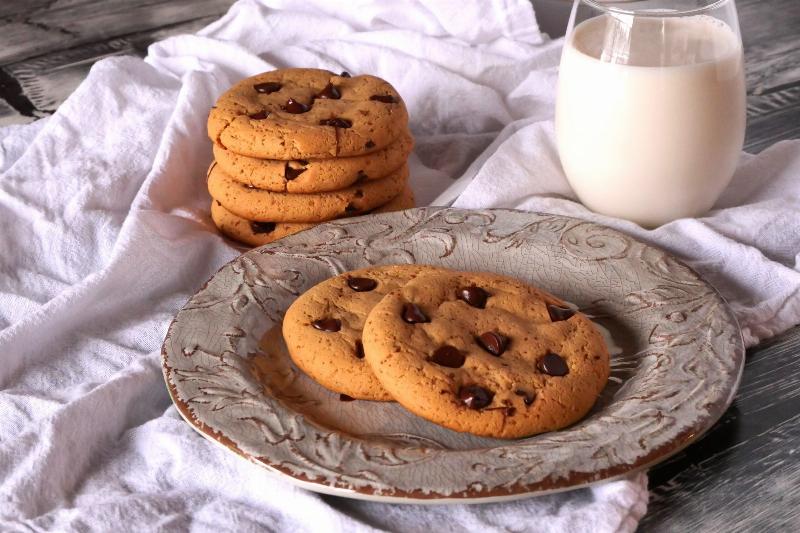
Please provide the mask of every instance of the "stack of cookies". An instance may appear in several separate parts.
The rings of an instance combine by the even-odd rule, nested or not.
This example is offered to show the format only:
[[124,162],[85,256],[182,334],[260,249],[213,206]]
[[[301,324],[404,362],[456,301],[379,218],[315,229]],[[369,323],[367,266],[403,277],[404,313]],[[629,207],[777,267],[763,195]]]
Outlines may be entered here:
[[207,132],[213,143],[214,161],[208,171],[208,189],[212,198],[211,215],[217,227],[228,236],[249,245],[258,246],[326,221],[349,216],[406,209],[415,205],[408,183],[407,159],[413,147],[405,105],[396,90],[384,80],[370,75],[351,76],[345,72],[340,75],[317,69],[282,69],[254,76],[238,83],[220,97],[209,115]]
[[577,421],[589,411],[606,384],[610,371],[609,354],[603,338],[589,318],[550,294],[512,278],[496,274],[460,272],[424,265],[376,266],[330,278],[302,294],[286,311],[282,331],[293,362],[322,386],[340,394],[340,400],[396,401],[410,412],[449,429],[497,438],[518,438],[561,428]]

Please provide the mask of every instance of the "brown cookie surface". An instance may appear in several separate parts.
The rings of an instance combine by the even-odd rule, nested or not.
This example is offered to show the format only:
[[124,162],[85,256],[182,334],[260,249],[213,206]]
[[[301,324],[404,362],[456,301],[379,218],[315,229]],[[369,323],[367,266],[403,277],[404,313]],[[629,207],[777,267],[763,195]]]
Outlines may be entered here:
[[256,188],[277,192],[302,193],[327,192],[347,187],[355,183],[383,178],[404,165],[413,147],[413,137],[406,131],[386,148],[366,155],[321,159],[293,160],[289,161],[254,158],[240,155],[226,149],[218,144],[214,144],[214,157],[221,169],[232,178],[242,183]]
[[[253,222],[238,216],[225,209],[218,201],[212,199],[211,208],[212,219],[219,230],[228,237],[251,246],[260,246],[317,225],[317,223]],[[414,196],[410,188],[406,187],[402,193],[385,204],[373,210],[372,213],[379,213],[397,211],[414,208]]]
[[209,114],[208,125],[209,139],[233,152],[250,157],[285,160],[361,155],[379,150],[390,144],[407,130],[408,116],[404,103],[395,89],[386,81],[370,75],[343,77],[325,70],[292,68],[270,71],[240,81],[219,98]]
[[500,438],[516,438],[561,428],[577,421],[589,411],[609,377],[609,355],[602,336],[586,316],[571,310],[559,299],[513,278],[489,273],[438,272],[419,277],[389,294],[374,307],[364,327],[363,342],[366,359],[383,386],[398,402],[417,415],[453,430]]
[[433,267],[421,265],[391,265],[372,267],[347,273],[325,280],[302,294],[287,310],[283,323],[283,335],[294,363],[321,385],[333,391],[358,399],[389,401],[393,398],[385,391],[365,361],[361,342],[363,325],[370,311],[387,293],[403,285],[423,273],[435,271]]
[[219,165],[212,164],[209,170],[207,185],[210,195],[229,211],[247,220],[269,222],[320,222],[348,216],[363,214],[385,204],[400,194],[406,185],[409,169],[405,165],[388,176],[381,179],[368,181],[340,190],[320,193],[294,194],[267,191],[249,187],[235,180],[223,172]]
[[216,200],[212,200],[211,207],[211,216],[214,223],[223,234],[242,243],[252,246],[260,246],[309,228],[315,226],[317,223],[256,222],[239,217],[226,209]]

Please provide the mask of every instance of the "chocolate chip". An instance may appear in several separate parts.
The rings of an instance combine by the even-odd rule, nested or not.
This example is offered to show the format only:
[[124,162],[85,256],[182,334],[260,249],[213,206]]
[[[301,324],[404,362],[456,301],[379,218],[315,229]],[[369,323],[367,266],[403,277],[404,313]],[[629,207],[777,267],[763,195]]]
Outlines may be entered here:
[[341,94],[336,86],[329,82],[322,91],[315,96],[315,98],[326,99],[341,99]]
[[218,201],[215,200],[217,206],[222,206],[222,204]]
[[250,223],[250,228],[254,234],[259,234],[270,233],[274,231],[277,225],[273,222],[260,222],[254,221]]
[[250,184],[240,184],[243,188],[248,189],[256,189],[256,187]]
[[555,322],[560,321],[567,320],[575,315],[575,311],[571,309],[558,306],[551,304],[546,305],[551,322]]
[[340,401],[345,402],[350,402],[355,400],[356,399],[348,395],[341,393],[339,396]]
[[500,356],[506,350],[508,343],[508,338],[495,332],[487,332],[480,335],[476,340],[479,345],[486,351],[495,356]]
[[355,344],[356,353],[355,354],[358,359],[363,359],[365,356],[364,352],[363,343],[359,340],[357,340]]
[[360,210],[352,203],[348,203],[345,208],[345,213],[347,214],[351,214],[356,213]]
[[427,360],[438,365],[450,368],[460,368],[464,363],[466,358],[464,354],[454,347],[447,345],[443,345],[434,351],[432,355]]
[[398,101],[394,96],[390,95],[371,95],[370,100],[374,101],[378,101],[384,103],[397,103]]
[[478,410],[488,406],[492,401],[494,394],[490,391],[477,385],[468,385],[460,388],[458,392],[458,397],[468,408]]
[[323,319],[319,319],[312,322],[312,326],[316,329],[327,332],[336,332],[340,331],[341,327],[341,321],[337,319],[331,318],[327,318]]
[[368,149],[374,148],[376,146],[374,142],[372,140],[368,140],[365,144],[365,148]]
[[355,183],[360,183],[364,181],[369,179],[367,174],[362,170],[359,170],[357,174],[357,178]]
[[359,189],[355,191],[354,197],[357,198],[362,198],[364,195],[363,191]]
[[512,407],[506,407],[504,411],[505,416],[509,416],[507,417],[513,416],[516,412],[516,408]]
[[352,277],[347,280],[348,286],[353,290],[357,292],[366,292],[371,291],[377,287],[378,283],[376,280],[370,278],[362,277]]
[[303,104],[297,101],[290,97],[284,107],[284,110],[289,113],[296,114],[301,114],[307,112],[311,109],[311,106]]
[[538,370],[546,374],[553,376],[563,376],[568,374],[569,370],[565,360],[559,355],[551,352],[549,352],[538,360],[536,365]]
[[431,321],[424,313],[420,307],[415,304],[411,303],[406,303],[403,307],[402,313],[402,317],[404,321],[411,324],[420,323],[426,323]]
[[340,77],[347,78],[351,78],[351,74],[349,72],[345,71],[343,71],[340,75]]
[[322,125],[331,126],[339,128],[349,128],[352,126],[352,122],[349,120],[341,118],[332,118],[320,120],[319,124]]
[[533,402],[535,398],[535,393],[529,393],[522,389],[517,389],[513,392],[518,396],[522,396],[525,405],[530,406]]
[[256,92],[262,94],[270,94],[278,91],[282,88],[282,84],[277,82],[266,82],[262,83],[256,84],[253,87]]
[[262,120],[267,119],[270,115],[269,111],[263,110],[258,112],[248,115],[249,118],[255,120]]
[[301,174],[307,170],[306,168],[294,168],[289,165],[288,161],[285,166],[285,179],[290,180],[290,181],[295,179]]
[[462,300],[474,307],[481,309],[485,308],[486,302],[490,294],[480,287],[474,286],[466,287],[459,290],[457,296]]

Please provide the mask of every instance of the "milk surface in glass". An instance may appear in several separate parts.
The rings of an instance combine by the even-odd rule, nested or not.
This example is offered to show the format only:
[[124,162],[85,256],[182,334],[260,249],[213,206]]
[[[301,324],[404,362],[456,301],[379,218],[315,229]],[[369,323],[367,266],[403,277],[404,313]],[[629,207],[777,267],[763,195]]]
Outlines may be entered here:
[[601,15],[578,24],[566,43],[560,69],[556,116],[557,141],[562,164],[572,188],[587,207],[599,213],[623,217],[651,227],[679,218],[699,215],[710,209],[731,178],[743,143],[745,127],[745,95],[742,51],[736,34],[726,23],[708,16],[627,18],[623,15]]

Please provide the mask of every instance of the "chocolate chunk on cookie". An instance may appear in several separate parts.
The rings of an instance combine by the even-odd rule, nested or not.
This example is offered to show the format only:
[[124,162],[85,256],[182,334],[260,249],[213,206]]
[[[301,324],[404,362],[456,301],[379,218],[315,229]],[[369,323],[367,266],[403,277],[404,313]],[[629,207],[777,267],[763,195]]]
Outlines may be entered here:
[[512,278],[495,274],[440,271],[420,276],[390,293],[374,307],[364,326],[363,337],[365,359],[385,389],[402,405],[419,416],[451,429],[490,437],[514,438],[562,428],[577,421],[589,411],[609,377],[609,354],[600,333],[584,314],[573,311],[568,319],[552,320],[550,306],[566,309],[566,304],[550,294]]
[[395,89],[387,82],[377,77],[365,75],[344,77],[325,70],[293,68],[267,72],[240,81],[219,98],[209,114],[208,135],[216,143],[237,154],[257,158],[285,160],[335,157],[359,155],[384,148],[407,131],[408,117],[404,103]]
[[292,359],[307,374],[329,390],[360,399],[388,401],[392,399],[375,377],[365,360],[361,341],[363,325],[370,311],[387,293],[400,287],[421,274],[433,272],[434,268],[421,265],[393,265],[373,267],[346,273],[326,280],[303,293],[287,310],[283,324],[283,334]]

